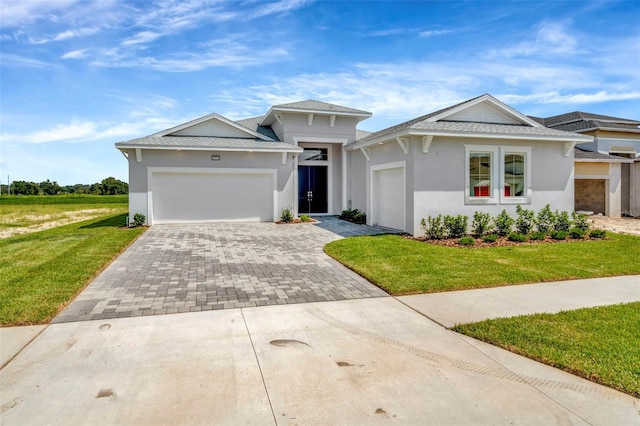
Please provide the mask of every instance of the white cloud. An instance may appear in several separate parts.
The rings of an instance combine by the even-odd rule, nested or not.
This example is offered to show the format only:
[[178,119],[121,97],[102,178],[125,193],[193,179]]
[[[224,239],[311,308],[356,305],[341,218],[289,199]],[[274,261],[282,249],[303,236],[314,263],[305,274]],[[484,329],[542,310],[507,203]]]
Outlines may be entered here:
[[138,33],[133,36],[126,39],[120,44],[123,46],[128,46],[147,43],[154,41],[162,36],[162,34],[156,32],[148,31],[143,31]]
[[513,104],[534,103],[543,104],[547,103],[562,104],[583,104],[640,99],[640,91],[635,91],[619,93],[604,91],[600,91],[592,93],[575,93],[562,95],[558,92],[536,93],[527,95],[505,94],[499,97],[507,103]]
[[8,28],[16,27],[21,25],[28,24],[47,17],[50,19],[59,11],[80,2],[80,0],[41,0],[15,1],[9,0],[0,3],[0,12],[2,15],[2,23],[3,27]]
[[502,49],[491,49],[488,54],[490,58],[501,57],[511,58],[516,57],[528,57],[536,55],[544,56],[555,55],[574,55],[580,53],[579,44],[577,38],[568,32],[569,21],[561,21],[559,22],[544,22],[540,24],[536,34],[535,40],[527,40]]
[[81,49],[79,50],[71,51],[66,53],[61,56],[61,59],[77,59],[86,58],[88,49]]
[[423,31],[420,31],[419,34],[420,37],[425,38],[436,36],[438,36],[448,34],[452,32],[451,30],[427,30]]
[[8,65],[9,66],[13,66],[35,68],[55,68],[58,66],[52,63],[36,59],[19,55],[8,53],[3,53],[1,62],[2,66]]
[[49,129],[44,130],[40,130],[24,136],[24,140],[30,143],[44,143],[64,140],[77,139],[87,137],[91,137],[95,132],[96,128],[95,124],[87,120],[80,121],[76,120],[72,120],[69,124],[59,124]]

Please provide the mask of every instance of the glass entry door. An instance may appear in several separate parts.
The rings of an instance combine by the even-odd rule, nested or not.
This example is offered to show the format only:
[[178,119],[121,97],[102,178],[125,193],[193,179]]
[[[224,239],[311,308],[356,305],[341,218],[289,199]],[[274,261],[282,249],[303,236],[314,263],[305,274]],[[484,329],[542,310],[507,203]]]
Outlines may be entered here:
[[303,165],[298,167],[298,212],[302,214],[323,213],[328,213],[328,185],[327,176],[328,166],[320,165],[307,166]]

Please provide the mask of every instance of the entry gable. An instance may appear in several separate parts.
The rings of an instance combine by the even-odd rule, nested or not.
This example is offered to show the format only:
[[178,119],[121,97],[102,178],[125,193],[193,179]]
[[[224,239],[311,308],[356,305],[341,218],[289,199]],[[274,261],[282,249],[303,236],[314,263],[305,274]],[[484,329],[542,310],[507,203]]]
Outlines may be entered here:
[[214,113],[209,115],[205,116],[155,134],[150,137],[177,136],[212,137],[233,138],[245,138],[260,139],[269,141],[273,139],[265,135],[252,130],[245,127],[218,114]]

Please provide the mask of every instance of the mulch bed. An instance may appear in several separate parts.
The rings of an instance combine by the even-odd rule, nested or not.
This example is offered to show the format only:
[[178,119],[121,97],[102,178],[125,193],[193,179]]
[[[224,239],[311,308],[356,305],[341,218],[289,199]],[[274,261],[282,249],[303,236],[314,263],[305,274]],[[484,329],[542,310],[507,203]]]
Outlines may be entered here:
[[555,240],[548,236],[547,236],[545,240],[529,240],[525,242],[516,242],[508,240],[507,237],[499,237],[497,241],[492,243],[482,241],[484,240],[474,238],[476,244],[467,246],[458,243],[459,239],[453,239],[431,240],[424,237],[414,237],[410,235],[404,235],[405,238],[430,244],[448,247],[465,248],[472,248],[470,249],[514,246],[547,244],[565,243],[597,240],[609,239],[607,238],[602,238],[598,239],[586,237],[581,239],[574,239],[568,238],[564,240]]
[[301,219],[297,218],[289,222],[286,222],[278,221],[274,223],[279,224],[286,224],[284,225],[290,224],[309,223],[313,223],[318,222],[318,221],[314,219],[310,219],[306,221],[302,221]]

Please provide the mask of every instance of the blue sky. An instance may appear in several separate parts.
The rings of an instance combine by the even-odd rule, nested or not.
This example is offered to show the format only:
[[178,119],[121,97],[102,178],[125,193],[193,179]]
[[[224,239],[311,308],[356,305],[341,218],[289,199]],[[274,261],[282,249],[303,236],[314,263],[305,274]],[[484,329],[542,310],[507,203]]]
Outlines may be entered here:
[[548,116],[577,110],[640,120],[640,1],[467,2],[433,1],[414,2],[236,1],[3,0],[0,4],[0,180],[58,181],[61,185],[98,182],[109,175],[127,181],[127,161],[114,147],[115,142],[141,137],[213,112],[235,119],[261,115],[273,104],[315,99],[370,111],[375,115],[358,126],[372,132],[487,92],[527,115]]

